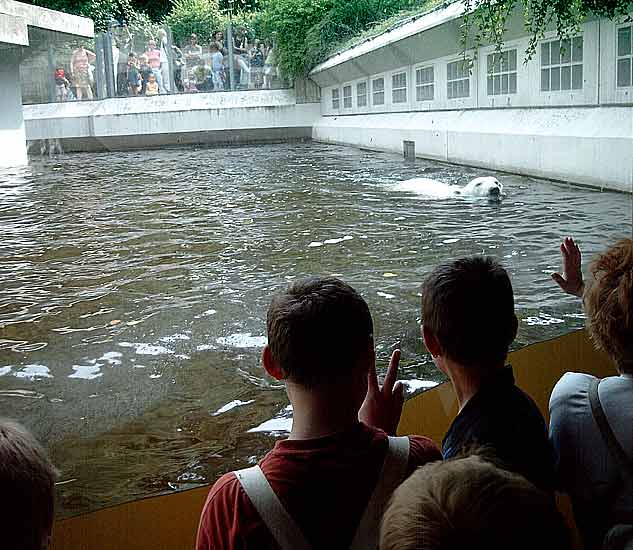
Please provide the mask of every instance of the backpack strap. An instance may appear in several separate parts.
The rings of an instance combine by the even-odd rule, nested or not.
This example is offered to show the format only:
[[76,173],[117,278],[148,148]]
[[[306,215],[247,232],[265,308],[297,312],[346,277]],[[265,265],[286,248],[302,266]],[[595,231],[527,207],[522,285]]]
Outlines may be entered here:
[[250,468],[236,471],[234,473],[264,523],[279,545],[282,550],[311,550],[311,546],[306,540],[296,523],[286,510],[266,478],[260,467],[257,465]]
[[382,469],[375,488],[370,498],[349,550],[372,550],[378,547],[380,521],[387,504],[394,491],[403,480],[408,466],[410,441],[408,437],[388,437],[389,445]]
[[612,457],[620,467],[631,476],[633,476],[633,460],[627,456],[624,450],[618,441],[607,419],[600,401],[598,391],[600,380],[595,378],[591,383],[588,394],[591,407],[592,414],[596,422],[602,437]]

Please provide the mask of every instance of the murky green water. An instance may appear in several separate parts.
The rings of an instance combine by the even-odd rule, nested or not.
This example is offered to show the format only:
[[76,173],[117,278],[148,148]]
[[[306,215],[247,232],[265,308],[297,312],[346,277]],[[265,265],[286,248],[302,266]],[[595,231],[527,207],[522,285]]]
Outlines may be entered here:
[[562,236],[574,234],[588,256],[631,230],[631,198],[625,195],[597,192],[500,174],[509,198],[499,205],[459,199],[435,200],[393,188],[396,181],[421,176],[461,183],[489,172],[420,161],[410,165],[398,157],[316,144],[298,144],[218,149],[180,149],[100,154],[76,154],[33,162],[28,170],[0,173],[0,414],[19,418],[46,443],[63,476],[59,490],[62,515],[196,483],[212,482],[218,474],[258,458],[274,443],[267,426],[255,434],[247,431],[274,417],[287,415],[284,391],[264,376],[258,360],[265,334],[265,315],[270,296],[292,278],[315,274],[337,274],[363,292],[375,317],[378,353],[382,366],[396,342],[403,347],[403,378],[420,381],[440,380],[424,351],[419,336],[419,282],[437,261],[483,252],[500,258],[512,274],[521,326],[516,346],[553,337],[583,324],[579,303],[558,293],[548,275],[559,263],[557,248]]

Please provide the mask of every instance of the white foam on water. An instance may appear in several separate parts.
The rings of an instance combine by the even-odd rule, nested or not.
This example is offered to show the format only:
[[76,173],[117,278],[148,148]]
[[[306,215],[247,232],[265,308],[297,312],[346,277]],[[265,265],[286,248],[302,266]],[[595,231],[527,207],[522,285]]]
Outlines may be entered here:
[[227,412],[237,407],[248,405],[254,403],[254,399],[246,401],[242,401],[238,399],[229,402],[221,407],[211,415],[213,416],[217,416]]
[[12,366],[7,366],[3,367],[0,367],[0,376],[2,376],[6,375],[10,373],[12,369]]
[[237,348],[257,348],[264,347],[267,343],[267,336],[252,336],[251,333],[237,333],[226,337],[221,337],[217,338],[217,343],[221,345]]
[[175,352],[165,347],[164,346],[146,343],[138,343],[122,342],[117,345],[123,347],[127,347],[135,349],[136,354],[141,355],[151,355],[172,354]]
[[50,369],[43,365],[31,364],[33,365],[27,365],[21,370],[14,373],[14,377],[25,379],[34,380],[42,378],[50,378],[54,377],[50,373]]
[[310,242],[308,245],[309,248],[319,247],[323,246],[323,242],[317,241],[312,241],[314,242]]
[[451,244],[459,242],[461,240],[458,238],[449,238],[451,239],[446,239],[441,242],[444,244]]
[[169,343],[177,341],[186,341],[191,339],[190,335],[184,334],[174,334],[174,335],[162,337],[160,340],[162,342]]
[[75,365],[72,367],[75,372],[69,375],[68,378],[76,378],[80,379],[91,380],[102,376],[104,374],[100,372],[100,366],[89,366]]
[[377,291],[376,294],[387,299],[391,299],[395,298],[395,295],[379,291]]
[[122,363],[121,359],[123,355],[122,353],[114,351],[110,351],[112,352],[107,352],[101,357],[95,361],[103,361],[108,363],[112,366],[118,366]]
[[400,380],[400,382],[406,386],[409,392],[413,392],[421,389],[425,389],[432,388],[438,385],[439,383],[434,381],[413,379],[414,380]]
[[344,237],[340,238],[328,239],[323,241],[323,244],[337,244],[341,242],[348,241],[353,239],[353,237],[349,235],[345,235]]
[[292,428],[292,405],[288,405],[273,418],[268,420],[257,426],[248,430],[248,433],[268,433],[273,434],[286,432],[290,432]]
[[196,319],[198,319],[213,315],[217,313],[217,310],[213,309],[209,309],[194,317]]
[[563,319],[556,318],[544,313],[538,316],[528,317],[522,320],[525,323],[530,326],[547,326],[555,324],[559,324],[564,323]]
[[198,351],[203,351],[217,349],[217,346],[216,346],[212,344],[200,344],[202,345],[198,345],[196,349]]

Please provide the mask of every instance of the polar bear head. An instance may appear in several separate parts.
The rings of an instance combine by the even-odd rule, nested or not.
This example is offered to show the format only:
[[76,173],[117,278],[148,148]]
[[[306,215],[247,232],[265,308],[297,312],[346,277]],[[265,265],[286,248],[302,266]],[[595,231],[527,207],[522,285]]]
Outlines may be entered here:
[[493,200],[501,200],[505,195],[503,192],[503,185],[494,177],[487,176],[483,177],[479,177],[471,181],[459,191],[461,195],[468,196],[486,198]]

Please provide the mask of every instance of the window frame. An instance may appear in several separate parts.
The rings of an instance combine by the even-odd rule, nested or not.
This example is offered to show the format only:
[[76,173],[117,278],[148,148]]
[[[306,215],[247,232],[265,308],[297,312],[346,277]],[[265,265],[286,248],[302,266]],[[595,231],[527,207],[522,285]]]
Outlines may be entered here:
[[[333,88],[331,91],[331,107],[336,110],[340,109],[340,89],[338,88]],[[336,98],[335,96],[336,93]]]
[[[518,94],[518,48],[509,47],[499,52],[494,50],[486,54],[486,92],[488,97],[494,97],[512,95]],[[503,54],[508,54],[508,60],[507,67],[504,66],[503,59]],[[503,86],[504,76],[506,79],[507,87],[507,91],[503,92]],[[497,67],[496,60],[497,56],[501,56],[501,61]],[[514,69],[512,66],[512,54],[514,54]],[[514,91],[512,91],[512,82],[514,76]],[[497,81],[500,88],[497,89]]]
[[[377,106],[385,106],[385,79],[384,75],[371,78],[371,95],[372,101],[371,103],[372,107]],[[374,84],[379,81],[382,81],[382,90],[375,90]],[[375,100],[377,94],[382,94],[382,100],[379,104]]]
[[[394,105],[403,105],[408,103],[408,87],[409,83],[408,74],[408,70],[403,70],[395,71],[391,73],[391,103]],[[397,87],[394,86],[394,80],[398,77],[402,77],[400,76],[404,76],[404,85]],[[395,94],[397,92],[401,92],[404,91],[404,99],[396,101]]]
[[[633,87],[633,23],[630,22],[621,24],[615,26],[615,77],[614,81],[616,90],[625,90]],[[629,28],[630,35],[629,42],[629,53],[624,55],[619,55],[619,37],[620,29]],[[619,85],[619,62],[622,60],[629,60],[629,83],[626,85]]]
[[[343,109],[351,109],[353,106],[353,93],[352,86],[353,85],[349,84],[343,86],[342,101],[343,99]],[[346,96],[346,92],[347,88],[349,91],[349,96]]]
[[[584,84],[585,71],[584,67],[585,57],[585,44],[584,31],[565,40],[569,40],[569,61],[563,61],[561,50],[561,45],[564,40],[557,36],[539,41],[539,93],[582,93],[585,87]],[[579,61],[574,61],[574,42],[577,38],[582,40],[582,59]],[[552,63],[552,44],[558,42],[559,59],[557,63]],[[569,88],[563,88],[563,69],[569,67]],[[580,87],[574,87],[574,67],[580,67]],[[558,70],[558,89],[552,89],[552,70]],[[548,64],[543,65],[543,46],[548,43]],[[548,89],[543,89],[544,75],[544,71],[548,71]]]
[[[435,73],[435,64],[428,64],[414,67],[415,83],[415,100],[417,103],[421,103],[435,100],[435,86],[436,82]],[[418,71],[427,71],[431,69],[432,77],[432,81],[426,81],[418,85]],[[419,99],[419,90],[423,88],[431,88],[431,97],[427,98]]]
[[[368,81],[364,80],[355,83],[356,99],[356,106],[359,108],[364,108],[368,107],[369,101],[369,88]],[[364,94],[361,96],[358,90],[361,85],[364,85],[365,89]],[[364,101],[362,104],[359,100],[360,97],[364,97]]]
[[[474,61],[470,57],[465,59],[462,57],[450,61],[446,61],[446,96],[448,101],[470,99],[471,97],[471,87],[472,73],[470,64]],[[449,78],[449,66],[462,63],[461,64],[466,66],[467,77],[461,76],[457,78]],[[467,82],[468,93],[465,95],[451,95],[451,86],[458,82]]]

